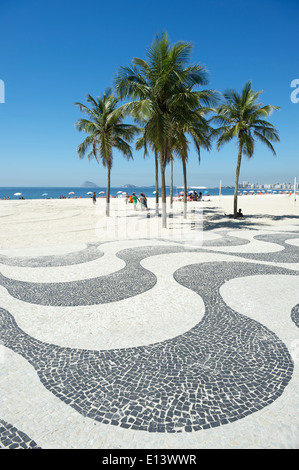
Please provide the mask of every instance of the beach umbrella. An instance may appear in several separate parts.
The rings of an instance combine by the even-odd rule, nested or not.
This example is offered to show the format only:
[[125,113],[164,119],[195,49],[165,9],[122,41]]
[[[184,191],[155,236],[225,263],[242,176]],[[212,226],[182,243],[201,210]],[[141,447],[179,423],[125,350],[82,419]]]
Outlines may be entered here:
[[47,196],[49,194],[47,193],[43,193],[42,196]]
[[122,191],[118,191],[117,194],[119,194],[124,193]]
[[100,191],[99,194],[104,194],[104,191]]
[[90,192],[87,192],[88,195],[92,195],[94,193]]
[[21,193],[14,193],[15,196],[19,196],[23,194]]
[[70,192],[67,194],[71,195],[75,193],[74,192]]

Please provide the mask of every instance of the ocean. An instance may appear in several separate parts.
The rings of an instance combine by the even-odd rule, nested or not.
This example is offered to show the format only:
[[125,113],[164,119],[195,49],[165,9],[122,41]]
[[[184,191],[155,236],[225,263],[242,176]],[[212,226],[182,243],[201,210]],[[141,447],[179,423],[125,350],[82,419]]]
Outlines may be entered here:
[[[0,190],[0,199],[8,198],[11,200],[18,200],[19,198],[30,199],[44,199],[75,198],[90,198],[94,192],[96,192],[97,197],[105,197],[106,193],[106,187],[91,188],[73,187],[2,187]],[[132,194],[133,190],[138,196],[142,192],[148,197],[154,197],[155,187],[137,187],[133,188],[113,187],[110,192],[111,196],[118,197],[122,192]],[[200,191],[210,195],[219,195],[219,188],[208,188],[206,189],[197,189],[198,194]],[[224,195],[231,195],[235,192],[233,188],[222,188],[221,193]],[[175,194],[183,190],[180,188],[174,187],[173,194]],[[167,195],[171,194],[168,186],[166,189]],[[161,195],[161,188],[158,193]],[[92,194],[88,194],[90,191]]]

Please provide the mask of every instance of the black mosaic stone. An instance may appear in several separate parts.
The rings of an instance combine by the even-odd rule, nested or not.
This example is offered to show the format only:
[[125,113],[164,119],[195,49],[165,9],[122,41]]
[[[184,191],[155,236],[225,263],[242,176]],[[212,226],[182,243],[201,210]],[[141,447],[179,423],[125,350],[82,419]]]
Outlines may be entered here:
[[[0,285],[6,288],[12,296],[26,302],[43,305],[66,306],[91,305],[119,301],[142,293],[152,288],[156,282],[155,275],[141,266],[140,262],[146,257],[159,254],[176,253],[184,251],[201,252],[200,248],[185,247],[183,242],[175,246],[143,247],[123,250],[117,253],[118,257],[126,262],[126,266],[122,269],[109,275],[83,280],[55,283],[32,283],[10,279],[0,274]],[[240,239],[233,237],[221,232],[222,238],[205,242],[205,246],[228,246],[249,243],[248,240]],[[86,261],[90,261],[90,250],[93,256],[102,255],[93,243],[89,252],[87,249],[75,254],[73,259],[71,255],[65,255],[61,257],[60,265],[65,265],[72,259],[79,261],[79,255],[82,263],[84,255],[86,255]],[[29,267],[58,265],[59,257],[51,257],[47,260],[42,258],[22,260],[23,265]],[[234,255],[254,259],[268,259],[267,255],[261,256],[250,254],[234,253]],[[17,262],[13,258],[13,263]]]
[[132,249],[126,249],[117,253],[118,257],[126,262],[125,267],[111,274],[94,278],[69,282],[51,283],[34,283],[10,279],[4,276],[0,272],[0,284],[7,289],[10,295],[23,301],[35,304],[58,306],[67,306],[90,305],[119,301],[142,293],[152,288],[156,283],[156,276],[151,272],[141,266],[140,261],[145,258],[154,255],[185,251],[184,247],[173,247],[169,246],[155,247],[150,246]]
[[51,255],[35,257],[34,258],[28,257],[9,257],[4,255],[0,255],[0,264],[23,267],[53,267],[71,265],[85,263],[102,257],[105,254],[98,249],[99,243],[89,243],[85,249],[78,251],[62,255]]
[[292,320],[299,329],[299,304],[298,304],[294,307],[293,308],[291,312],[291,318]]
[[27,434],[17,429],[17,428],[3,420],[0,419],[0,448],[15,449],[41,449]]
[[[186,266],[175,272],[174,277],[177,282],[200,295],[205,303],[205,314],[201,322],[187,332],[175,338],[146,346],[100,351],[93,351],[59,347],[39,341],[29,336],[19,328],[11,314],[0,308],[0,339],[5,346],[22,355],[36,370],[43,385],[56,396],[83,415],[107,424],[151,432],[168,432],[197,431],[233,422],[259,410],[271,403],[282,394],[292,375],[293,363],[287,348],[275,334],[261,324],[233,310],[226,305],[219,292],[221,285],[228,280],[244,276],[273,274],[298,275],[295,271],[277,267],[243,262],[218,262]],[[140,273],[140,259],[165,252],[165,247],[123,250],[119,255],[126,261],[126,275]],[[73,291],[68,291],[65,302],[72,302]],[[115,299],[115,282],[110,289],[111,298]],[[169,248],[169,252],[176,252],[177,248]]]
[[[241,257],[245,259],[250,259],[258,261],[262,261],[282,263],[299,263],[299,252],[298,247],[292,245],[285,242],[285,240],[298,239],[299,237],[299,230],[298,232],[286,233],[278,233],[272,234],[272,233],[261,235],[255,235],[253,238],[257,240],[276,244],[282,247],[283,249],[277,252],[266,252],[266,246],[265,248],[265,252],[261,253],[237,253],[239,252],[230,253],[230,255],[235,256]],[[227,252],[223,252],[217,251],[219,253],[228,254]]]

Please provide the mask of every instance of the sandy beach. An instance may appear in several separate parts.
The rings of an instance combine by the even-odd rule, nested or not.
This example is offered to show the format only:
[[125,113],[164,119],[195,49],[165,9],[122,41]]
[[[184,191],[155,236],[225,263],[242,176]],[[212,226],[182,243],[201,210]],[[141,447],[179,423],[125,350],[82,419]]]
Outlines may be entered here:
[[188,202],[187,220],[182,217],[182,202],[176,201],[172,211],[168,208],[168,229],[161,230],[161,219],[154,214],[155,200],[149,197],[149,211],[136,211],[122,199],[111,199],[111,217],[105,217],[105,199],[98,199],[95,206],[90,199],[0,201],[0,365],[1,387],[0,402],[1,446],[17,448],[70,449],[190,449],[299,448],[298,417],[294,412],[298,404],[299,369],[298,365],[299,265],[299,202],[283,195],[239,197],[244,217],[236,220],[229,218],[233,205],[233,196],[208,197],[202,202]]
[[[252,196],[240,196],[238,200],[244,215],[243,219],[230,219],[227,215],[232,213],[233,203],[233,196],[207,196],[203,202],[188,202],[188,215],[186,221],[181,216],[183,202],[174,201],[172,219],[168,219],[168,230],[162,233],[160,229],[160,221],[155,216],[155,198],[148,198],[148,206],[150,210],[147,214],[138,207],[138,211],[134,212],[132,203],[127,205],[123,199],[111,198],[111,216],[108,220],[105,216],[105,198],[98,198],[95,206],[90,199],[24,200],[16,200],[0,201],[1,232],[0,237],[0,250],[11,250],[30,247],[36,250],[44,246],[63,245],[67,250],[67,245],[109,240],[132,238],[157,238],[173,236],[173,221],[185,228],[181,237],[188,236],[195,228],[190,226],[194,216],[191,211],[196,209],[197,230],[200,236],[209,237],[214,229],[255,228],[263,229],[274,226],[278,229],[284,230],[291,225],[299,225],[299,195],[295,204],[293,196],[277,195]],[[127,227],[127,234],[122,230],[123,226]],[[170,214],[169,197],[167,210]],[[205,220],[205,226],[201,225],[201,220]],[[151,219],[141,220],[150,215]]]

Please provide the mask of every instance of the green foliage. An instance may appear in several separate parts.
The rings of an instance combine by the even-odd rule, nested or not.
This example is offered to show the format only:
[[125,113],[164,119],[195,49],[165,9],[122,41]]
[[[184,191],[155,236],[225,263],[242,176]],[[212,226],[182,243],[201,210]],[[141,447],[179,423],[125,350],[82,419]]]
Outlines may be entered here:
[[[130,102],[126,103],[124,107],[144,129],[142,143],[148,145],[159,154],[161,166],[165,168],[170,159],[172,148],[182,155],[186,155],[187,149],[187,141],[183,137],[184,132],[190,133],[196,142],[196,149],[201,145],[206,145],[208,137],[201,137],[199,131],[203,132],[205,125],[203,115],[206,110],[203,106],[216,102],[216,94],[213,90],[202,91],[194,90],[195,87],[207,84],[207,72],[204,66],[198,64],[194,65],[189,65],[191,54],[193,48],[191,43],[178,42],[171,46],[167,33],[161,35],[156,37],[146,54],[147,60],[134,58],[130,67],[121,67],[116,77],[115,84],[116,91],[122,99],[131,98]],[[137,147],[140,148],[140,141]]]
[[217,146],[219,150],[225,144],[236,138],[243,154],[249,157],[253,156],[255,148],[255,142],[260,141],[268,147],[275,156],[276,154],[272,143],[279,142],[279,137],[278,132],[272,124],[264,119],[272,114],[273,110],[279,109],[277,106],[267,105],[257,102],[262,91],[256,92],[252,91],[251,82],[247,82],[244,87],[241,94],[233,90],[228,90],[223,94],[224,102],[215,110],[216,114],[211,120],[220,126],[213,130],[213,136],[217,138]]
[[257,92],[252,91],[251,82],[247,82],[240,94],[233,90],[226,91],[223,95],[224,101],[219,107],[215,109],[216,115],[210,120],[220,126],[212,131],[212,136],[217,139],[217,147],[219,150],[222,146],[236,138],[238,143],[238,156],[236,170],[236,174],[234,198],[234,217],[237,217],[237,196],[239,175],[240,173],[241,159],[243,154],[250,158],[254,155],[256,141],[262,142],[275,156],[276,153],[272,143],[279,142],[279,137],[278,132],[272,124],[264,119],[272,114],[273,110],[280,109],[276,106],[268,105],[264,105],[258,101],[261,91]]
[[113,148],[117,149],[128,159],[133,158],[132,150],[129,144],[133,141],[135,134],[140,130],[136,126],[122,123],[125,116],[125,112],[118,107],[119,99],[113,95],[111,89],[107,89],[101,97],[95,98],[88,94],[86,100],[89,106],[78,102],[74,104],[88,117],[79,120],[74,124],[78,131],[82,131],[88,134],[84,141],[78,146],[77,150],[79,158],[83,158],[87,155],[87,159],[95,158],[97,162],[102,161],[102,165],[111,169],[113,161]]

